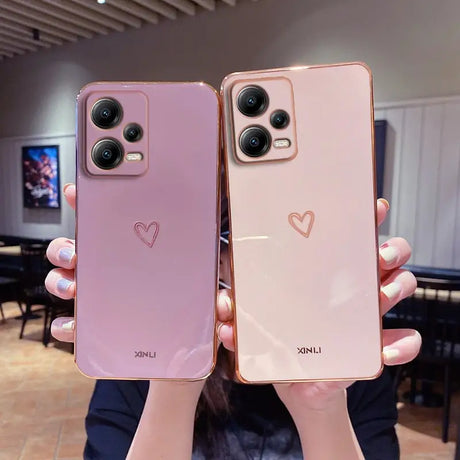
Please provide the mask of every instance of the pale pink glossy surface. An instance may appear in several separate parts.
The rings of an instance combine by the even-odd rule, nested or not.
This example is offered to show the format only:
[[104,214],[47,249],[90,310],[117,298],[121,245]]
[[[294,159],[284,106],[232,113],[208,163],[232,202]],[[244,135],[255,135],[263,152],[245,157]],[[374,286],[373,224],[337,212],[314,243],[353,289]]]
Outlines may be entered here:
[[[201,83],[104,83],[85,86],[78,98],[77,186],[77,264],[76,361],[80,370],[88,376],[102,378],[197,379],[205,377],[213,368],[215,356],[215,315],[218,218],[217,205],[219,122],[218,98],[213,89]],[[95,96],[117,94],[127,112],[148,110],[137,121],[147,120],[143,140],[148,157],[148,168],[144,175],[109,177],[90,175],[85,167],[86,150],[94,139],[87,144],[85,131],[90,122],[85,101]],[[145,94],[146,106],[139,102],[142,98],[125,96],[130,92]],[[138,351],[149,353],[156,358],[134,356]]]
[[[223,83],[224,108],[233,254],[233,287],[235,299],[237,360],[238,374],[245,381],[254,382],[374,378],[381,370],[381,323],[379,311],[379,280],[378,276],[372,132],[372,84],[368,68],[359,64],[289,69],[230,75]],[[263,79],[284,77],[290,80],[293,89],[294,111],[292,122],[296,124],[297,155],[289,161],[243,164],[235,162],[233,125],[238,115],[231,109],[232,87],[242,80],[263,85]],[[266,124],[269,115],[247,119],[246,124]],[[298,348],[312,348],[312,353],[298,354]]]

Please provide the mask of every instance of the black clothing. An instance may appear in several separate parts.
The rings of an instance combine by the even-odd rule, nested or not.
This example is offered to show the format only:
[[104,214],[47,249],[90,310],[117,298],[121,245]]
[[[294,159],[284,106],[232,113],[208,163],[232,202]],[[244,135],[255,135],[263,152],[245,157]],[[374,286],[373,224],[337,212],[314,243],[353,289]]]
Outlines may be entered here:
[[[292,460],[303,459],[299,437],[289,413],[271,385],[253,386],[228,382],[231,405],[233,409],[228,419],[212,425],[217,445],[211,446],[196,436],[193,453],[193,460],[247,460],[251,459],[272,460],[279,459]],[[86,419],[87,441],[83,458],[89,460],[124,460],[134,436],[144,405],[149,385],[147,381],[112,381],[105,380],[97,382]],[[389,372],[385,371],[377,380],[356,382],[348,390],[348,408],[352,424],[366,460],[399,460],[399,447],[394,427],[397,421],[396,405]],[[216,447],[212,454],[212,447]]]

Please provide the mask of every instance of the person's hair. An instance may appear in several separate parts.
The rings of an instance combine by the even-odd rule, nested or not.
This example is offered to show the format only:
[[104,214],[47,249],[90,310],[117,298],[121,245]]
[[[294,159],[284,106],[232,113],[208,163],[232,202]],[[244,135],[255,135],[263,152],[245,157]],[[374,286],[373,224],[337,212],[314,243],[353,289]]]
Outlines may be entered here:
[[[194,439],[195,443],[201,446],[212,446],[217,442],[216,436],[219,430],[211,429],[225,423],[231,412],[228,392],[233,378],[232,361],[227,350],[222,346],[220,346],[217,353],[217,360],[215,369],[207,379],[199,400],[196,411]],[[221,233],[226,233],[229,229],[229,225],[227,209],[227,199],[222,188],[221,211]]]
[[232,409],[229,398],[229,392],[232,384],[231,369],[232,364],[228,351],[222,346],[220,346],[217,355],[217,361],[216,366],[213,372],[207,379],[200,397],[197,407],[195,419],[194,440],[194,445],[200,449],[205,458],[217,458],[216,446],[224,447],[225,442],[223,429],[231,414]]

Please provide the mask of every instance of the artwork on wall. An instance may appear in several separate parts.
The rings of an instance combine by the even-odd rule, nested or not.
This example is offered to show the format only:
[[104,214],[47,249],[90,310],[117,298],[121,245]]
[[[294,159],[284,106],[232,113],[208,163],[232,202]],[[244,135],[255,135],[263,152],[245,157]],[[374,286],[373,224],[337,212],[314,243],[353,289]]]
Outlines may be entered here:
[[375,152],[376,173],[377,185],[377,198],[383,197],[384,164],[385,162],[385,146],[386,142],[387,122],[386,120],[376,120],[374,123],[374,130]]
[[60,208],[60,189],[59,166],[59,145],[40,145],[38,146],[26,146],[22,147],[23,194],[23,202],[25,208]]

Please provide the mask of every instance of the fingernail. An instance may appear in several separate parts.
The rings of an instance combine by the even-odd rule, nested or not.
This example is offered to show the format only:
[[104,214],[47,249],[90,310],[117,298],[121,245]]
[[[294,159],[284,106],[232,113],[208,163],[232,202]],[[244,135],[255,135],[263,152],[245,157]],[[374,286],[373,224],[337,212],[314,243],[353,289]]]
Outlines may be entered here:
[[63,192],[65,193],[68,188],[73,185],[75,184],[71,183],[68,183],[66,184],[65,184],[63,188]]
[[58,257],[61,261],[66,263],[70,263],[75,253],[74,249],[69,247],[65,247],[61,249],[60,249],[58,253]]
[[64,330],[73,330],[75,326],[75,321],[72,319],[68,317],[57,317],[52,323],[52,330],[57,330],[55,329]]
[[402,290],[402,287],[400,283],[397,282],[393,282],[381,287],[381,290],[390,301],[392,301],[398,298]]
[[60,278],[57,282],[57,284],[56,285],[58,290],[64,293],[71,287],[72,283],[72,282],[64,278]]
[[61,325],[61,328],[64,330],[74,330],[75,321],[73,320],[66,322]]
[[398,349],[387,347],[383,347],[383,352],[385,364],[390,364],[396,360],[399,357],[400,353]]
[[383,198],[379,198],[379,200],[377,201],[379,201],[385,206],[387,211],[390,209],[390,205],[388,201],[387,200]]
[[396,262],[398,260],[399,256],[399,251],[395,248],[392,246],[383,246],[379,249],[379,253],[382,258],[387,264],[391,264]]

